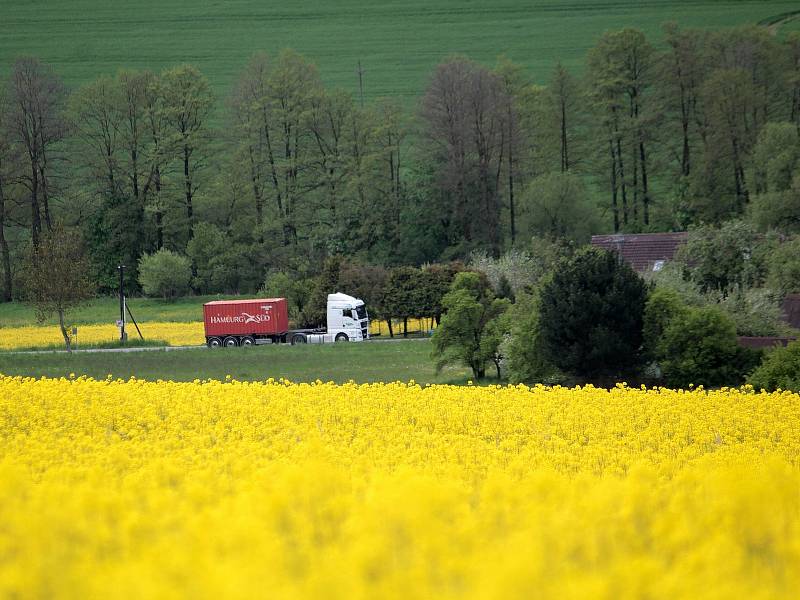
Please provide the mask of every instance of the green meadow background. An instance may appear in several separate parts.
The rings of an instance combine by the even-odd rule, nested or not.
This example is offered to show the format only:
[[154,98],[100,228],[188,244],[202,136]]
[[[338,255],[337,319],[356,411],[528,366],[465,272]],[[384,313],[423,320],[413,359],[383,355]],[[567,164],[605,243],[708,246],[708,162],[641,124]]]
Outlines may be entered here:
[[[779,16],[799,9],[798,1],[632,0],[606,1],[574,0],[523,1],[519,0],[415,0],[368,2],[363,0],[289,1],[266,0],[198,1],[174,0],[0,0],[0,73],[7,72],[16,55],[31,54],[52,65],[71,87],[83,84],[102,73],[113,74],[121,67],[158,69],[183,62],[193,63],[207,75],[220,99],[226,95],[236,75],[254,51],[274,53],[289,46],[317,63],[325,83],[358,92],[357,61],[362,61],[366,99],[392,95],[410,106],[422,91],[433,65],[455,52],[492,65],[501,53],[526,66],[537,81],[545,81],[556,60],[579,70],[586,52],[602,32],[627,26],[638,27],[658,41],[663,22],[674,20],[685,26],[721,27],[779,20]],[[800,27],[797,18],[780,26],[782,31]]]

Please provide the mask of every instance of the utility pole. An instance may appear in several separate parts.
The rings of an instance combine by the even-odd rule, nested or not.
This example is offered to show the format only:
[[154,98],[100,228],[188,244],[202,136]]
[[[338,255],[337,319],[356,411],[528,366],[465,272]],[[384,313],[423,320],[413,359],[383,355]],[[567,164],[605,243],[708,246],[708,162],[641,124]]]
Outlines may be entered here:
[[364,104],[363,80],[363,75],[365,71],[362,68],[360,58],[358,61],[358,68],[356,72],[358,74],[359,82],[360,96],[360,100],[361,108],[363,108]]
[[120,264],[118,267],[119,273],[119,291],[120,313],[120,340],[123,344],[126,341],[127,337],[125,330],[125,303],[123,283],[124,283],[124,273],[125,265]]

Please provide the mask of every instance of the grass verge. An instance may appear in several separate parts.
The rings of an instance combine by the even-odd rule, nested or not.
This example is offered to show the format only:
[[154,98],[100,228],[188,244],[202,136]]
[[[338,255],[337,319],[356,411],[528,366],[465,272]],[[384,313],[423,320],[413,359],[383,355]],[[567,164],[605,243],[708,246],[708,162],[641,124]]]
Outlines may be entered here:
[[[169,346],[167,342],[163,340],[149,340],[129,339],[124,345],[118,341],[83,343],[78,343],[73,345],[72,349],[78,352],[88,350],[131,348],[157,348]],[[12,354],[18,352],[40,352],[44,353],[65,351],[67,347],[62,343],[58,344],[36,345],[16,347],[12,350],[0,350],[0,353],[7,353]]]
[[212,350],[203,347],[189,350],[104,353],[52,353],[32,354],[10,353],[0,354],[0,373],[10,375],[60,377],[87,375],[95,378],[116,377],[126,379],[134,376],[140,379],[186,381],[211,378],[224,380],[228,376],[241,381],[285,378],[296,382],[331,381],[342,383],[352,380],[361,383],[414,380],[419,383],[445,383],[464,384],[470,377],[469,370],[462,368],[448,368],[437,374],[430,356],[431,346],[429,341],[374,342],[317,346],[313,345],[295,346],[286,345]]

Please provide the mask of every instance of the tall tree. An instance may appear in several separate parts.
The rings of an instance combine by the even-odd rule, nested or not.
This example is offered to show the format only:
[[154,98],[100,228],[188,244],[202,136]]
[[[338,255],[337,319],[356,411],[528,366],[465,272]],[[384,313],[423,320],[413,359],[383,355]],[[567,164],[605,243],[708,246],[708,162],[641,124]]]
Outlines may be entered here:
[[788,95],[784,93],[786,82],[784,74],[786,58],[778,41],[766,27],[749,25],[716,31],[710,35],[710,59],[719,69],[742,70],[747,74],[754,91],[752,96],[749,116],[754,127],[761,128],[768,120],[782,120],[788,117],[789,108]]
[[438,186],[446,205],[446,217],[454,240],[462,240],[465,245],[484,244],[493,252],[499,251],[501,239],[499,224],[501,204],[497,182],[497,174],[502,164],[503,126],[506,104],[501,83],[496,75],[472,62],[462,58],[454,58],[439,65],[434,72],[423,100],[420,115],[424,124],[423,132],[431,159],[440,166]]
[[300,55],[290,50],[284,50],[273,63],[264,53],[255,55],[242,73],[232,95],[231,106],[235,121],[241,133],[241,149],[246,155],[250,168],[254,198],[257,208],[268,195],[272,197],[276,213],[282,229],[284,245],[299,244],[298,229],[301,225],[301,212],[308,208],[302,203],[318,184],[310,175],[314,139],[308,124],[314,98],[318,98],[322,87],[316,67]]
[[63,111],[67,95],[67,91],[61,80],[49,67],[32,57],[22,57],[14,62],[10,84],[10,94],[9,129],[12,139],[26,150],[27,173],[22,180],[29,193],[31,216],[31,236],[34,247],[38,247],[39,240],[43,225],[49,229],[52,225],[50,202],[52,191],[52,168],[54,149],[66,134],[66,124],[63,117]]
[[156,82],[158,93],[158,109],[164,125],[164,151],[179,163],[183,190],[183,203],[185,211],[188,237],[192,236],[194,220],[194,198],[200,185],[200,174],[205,167],[209,149],[209,119],[214,107],[214,99],[207,79],[192,65],[182,65],[163,72]]
[[703,100],[711,126],[710,135],[715,143],[709,145],[707,161],[716,161],[730,176],[735,202],[735,210],[740,212],[748,201],[749,193],[745,175],[745,166],[748,155],[754,143],[757,130],[755,119],[758,112],[755,108],[757,92],[753,84],[751,76],[743,69],[718,69],[710,75],[704,83],[702,89]]
[[681,132],[680,151],[680,175],[689,176],[692,169],[692,144],[695,131],[705,138],[705,129],[698,126],[702,122],[698,106],[701,85],[705,76],[706,66],[703,59],[707,34],[700,30],[682,30],[674,23],[667,23],[664,28],[667,50],[661,58],[660,69],[661,93],[669,117],[675,116],[679,124]]
[[69,102],[69,115],[74,133],[73,172],[82,176],[82,189],[90,190],[96,201],[85,228],[87,241],[101,286],[114,288],[118,263],[130,265],[132,269],[129,274],[132,280],[136,280],[135,266],[139,256],[146,248],[149,229],[146,225],[145,210],[148,196],[152,190],[155,176],[153,142],[147,131],[147,90],[154,76],[147,72],[120,71],[115,78],[103,76],[73,92]]
[[271,134],[269,114],[271,110],[268,91],[268,83],[270,64],[266,54],[260,53],[253,56],[239,77],[228,100],[229,107],[239,144],[238,150],[248,168],[257,222],[259,226],[263,225],[264,213],[264,198],[270,187],[274,187],[278,199],[277,206],[282,206],[273,143],[274,134]]
[[575,144],[579,108],[580,94],[578,83],[565,67],[559,62],[553,70],[548,88],[551,110],[555,117],[554,121],[557,125],[560,162],[560,172],[567,172],[577,163]]
[[9,191],[14,177],[13,167],[15,160],[15,154],[7,131],[9,113],[8,98],[5,88],[0,87],[0,262],[2,262],[3,276],[2,299],[9,302],[12,298],[13,284],[10,250],[8,241],[5,234],[7,218],[7,201],[10,205]]
[[350,164],[347,160],[346,136],[350,133],[356,108],[351,95],[339,90],[329,92],[322,90],[312,98],[307,124],[313,143],[313,147],[310,176],[317,184],[321,192],[316,208],[312,225],[319,229],[322,237],[327,236],[331,239],[338,239],[343,231],[347,230],[347,215],[343,213],[341,203],[342,190],[348,175],[347,171]]
[[[617,32],[606,32],[589,54],[589,75],[594,95],[603,113],[610,144],[612,171],[612,186],[619,185],[622,197],[622,224],[641,221],[647,227],[650,219],[650,206],[649,163],[647,146],[650,124],[656,113],[651,103],[649,107],[647,93],[652,81],[654,64],[654,50],[640,30],[624,29]],[[612,189],[612,204],[615,204],[615,194]],[[630,205],[628,195],[629,190],[632,194]]]
[[143,228],[145,220],[145,208],[148,196],[153,190],[157,170],[154,143],[148,133],[147,113],[148,101],[148,91],[155,76],[150,71],[133,71],[123,70],[118,73],[116,80],[121,98],[121,120],[119,138],[121,150],[126,159],[122,163],[122,170],[129,190],[128,195],[131,199],[134,208],[135,226]]
[[160,250],[164,245],[164,203],[162,195],[162,174],[168,161],[168,148],[166,143],[167,127],[164,114],[161,109],[159,77],[152,73],[147,71],[143,73],[144,85],[143,95],[145,127],[145,136],[149,141],[149,150],[146,154],[149,163],[148,180],[152,186],[151,194],[145,206],[153,213],[155,224],[155,249]]
[[497,191],[504,190],[509,220],[510,244],[515,245],[517,234],[517,202],[516,193],[525,181],[521,181],[520,166],[530,162],[530,148],[528,144],[528,132],[525,126],[528,122],[520,113],[523,103],[528,99],[530,86],[521,66],[503,57],[495,70],[502,87],[502,92],[500,96],[502,116],[501,143],[501,165],[497,172],[498,178],[496,185]]
[[107,76],[102,76],[96,80],[80,88],[73,93],[69,101],[69,113],[76,137],[81,147],[81,160],[87,165],[86,183],[92,187],[97,188],[96,192],[111,199],[121,193],[119,158],[119,141],[122,116],[121,112],[122,98],[113,79]]

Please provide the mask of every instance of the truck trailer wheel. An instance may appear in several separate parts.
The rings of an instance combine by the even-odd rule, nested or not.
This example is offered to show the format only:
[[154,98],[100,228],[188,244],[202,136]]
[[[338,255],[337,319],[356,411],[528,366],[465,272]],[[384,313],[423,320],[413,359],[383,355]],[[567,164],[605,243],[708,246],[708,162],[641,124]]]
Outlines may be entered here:
[[210,337],[207,339],[207,343],[208,347],[213,349],[220,348],[222,345],[222,341],[217,337]]
[[255,345],[255,341],[253,337],[251,336],[243,336],[240,341],[240,345],[243,347],[250,347]]
[[298,333],[299,334],[294,334],[291,338],[291,345],[302,344],[308,343],[305,335]]
[[223,343],[224,346],[229,348],[238,346],[238,341],[236,337],[232,336],[227,336],[229,337],[224,338]]
[[338,342],[347,342],[349,341],[349,337],[344,333],[338,333],[335,337],[335,341]]

